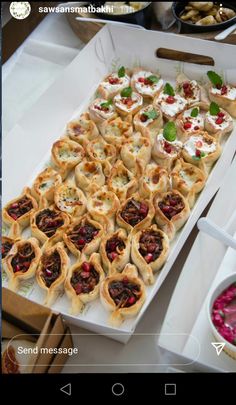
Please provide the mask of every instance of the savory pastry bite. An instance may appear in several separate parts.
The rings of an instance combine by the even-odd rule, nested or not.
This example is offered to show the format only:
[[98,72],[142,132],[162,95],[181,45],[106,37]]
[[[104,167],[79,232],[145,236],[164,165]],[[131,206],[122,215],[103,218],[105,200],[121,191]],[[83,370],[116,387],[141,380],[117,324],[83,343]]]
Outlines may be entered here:
[[154,144],[152,150],[152,157],[155,162],[159,165],[167,170],[171,170],[174,162],[179,156],[181,152],[182,147],[182,143],[177,138],[177,130],[174,122],[169,122],[165,124],[165,125],[162,131],[156,136]]
[[85,151],[84,151],[83,147],[76,142],[69,140],[65,138],[61,138],[60,140],[56,141],[53,145],[51,152],[51,158],[54,165],[61,175],[62,179],[64,180],[72,169],[79,163],[81,162],[85,155]]
[[196,103],[195,105],[188,109],[183,112],[184,113],[179,114],[175,122],[175,123],[177,130],[178,137],[183,141],[187,139],[189,135],[198,132],[199,130],[202,131],[204,130],[206,113],[209,107],[209,105],[205,103]]
[[188,107],[189,106],[190,106],[201,101],[204,94],[203,95],[200,93],[204,93],[204,89],[198,84],[196,80],[191,80],[184,74],[182,73],[177,76],[176,81],[176,92],[186,99]]
[[206,176],[204,172],[196,166],[186,162],[185,163],[183,159],[179,159],[175,161],[175,165],[170,175],[171,176],[172,186],[174,189],[179,191],[188,201],[190,208],[192,208],[195,202],[198,193],[202,190],[205,185],[206,180]]
[[129,86],[130,84],[130,78],[128,74],[127,75],[126,70],[124,66],[121,66],[117,72],[111,73],[105,77],[103,81],[100,84],[98,88],[98,92],[101,96],[102,98],[107,99],[111,99],[123,89]]
[[8,277],[9,282],[7,287],[13,291],[17,291],[19,287],[19,283],[24,280],[31,278],[35,275],[36,270],[41,256],[41,251],[39,247],[38,241],[34,238],[30,238],[27,240],[20,240],[16,242],[13,246],[6,259],[4,269]]
[[142,197],[151,199],[156,192],[158,191],[162,192],[167,191],[170,187],[170,180],[168,174],[168,173],[163,167],[159,166],[154,163],[151,163],[146,166],[145,172],[140,180],[139,188],[139,192]]
[[21,234],[22,230],[28,226],[30,222],[30,215],[37,210],[38,206],[36,199],[32,197],[30,188],[24,188],[22,193],[19,197],[15,198],[6,204],[3,210],[2,214],[4,223],[11,227],[9,232],[9,236],[13,238],[18,238]]
[[64,212],[60,211],[57,207],[52,206],[50,207],[41,209],[35,212],[31,217],[30,222],[32,235],[36,238],[43,244],[47,241],[47,245],[51,244],[55,244],[57,242],[62,239],[63,234],[70,222],[69,216]]
[[216,73],[213,71],[208,71],[207,73],[208,77],[211,82],[211,84],[208,88],[208,92],[210,100],[215,102],[216,103],[225,110],[233,117],[236,118],[236,88],[235,86],[224,83],[222,78]]
[[129,139],[131,136],[133,132],[133,128],[132,123],[123,120],[119,117],[106,121],[101,125],[100,130],[101,133],[106,142],[115,145],[116,147],[121,145],[124,141]]
[[96,125],[90,118],[89,114],[88,113],[84,113],[77,119],[75,119],[69,122],[66,127],[66,136],[67,136],[72,140],[76,142],[77,142],[83,146],[86,145],[87,142],[92,140],[96,138],[99,134],[99,133],[98,129]]
[[108,191],[105,186],[98,191],[88,197],[87,209],[91,216],[97,221],[102,224],[102,225],[108,232],[114,230],[115,222],[115,215],[120,206],[119,200],[115,193],[111,191]]
[[149,162],[151,157],[151,142],[149,138],[143,136],[138,132],[133,134],[132,138],[128,141],[124,142],[124,143],[120,151],[120,155],[125,165],[128,169],[132,171],[136,174],[138,170],[137,165],[141,166],[141,170],[143,170]]
[[74,219],[72,223],[68,226],[63,235],[63,239],[66,245],[72,254],[79,258],[82,256],[89,256],[93,253],[97,251],[99,247],[101,238],[103,234],[103,228],[101,224],[95,221],[86,213],[82,218]]
[[233,130],[233,126],[234,126],[232,117],[224,110],[218,106],[215,102],[211,102],[209,110],[206,114],[205,119],[205,128],[208,133],[217,139],[220,139],[223,135],[227,134]]
[[69,270],[68,275],[65,282],[65,290],[67,295],[71,302],[70,313],[74,315],[79,314],[83,308],[85,304],[94,300],[99,296],[100,285],[104,278],[104,273],[100,263],[100,257],[98,253],[93,253],[88,261],[81,260],[81,261],[75,263]]
[[150,105],[146,106],[139,111],[134,117],[134,126],[136,130],[137,131],[141,132],[142,135],[150,138],[152,144],[153,146],[155,136],[158,131],[163,127],[163,122],[162,113],[159,107],[157,106],[154,107],[151,103]]
[[1,257],[2,269],[5,270],[5,267],[7,258],[11,251],[13,247],[17,240],[6,236],[2,236],[1,247]]
[[[32,351],[35,347],[35,343],[28,340],[23,340],[13,338],[15,339],[2,339],[2,374],[22,374],[28,372],[27,367],[34,363],[31,361]],[[27,352],[22,352],[17,349],[20,347]]]
[[147,228],[136,233],[132,239],[131,256],[133,262],[137,267],[143,279],[145,284],[149,285],[154,283],[154,273],[161,269],[167,258],[169,251],[169,241],[167,235],[163,232],[154,224]]
[[155,211],[152,202],[149,200],[143,198],[137,193],[125,201],[117,212],[116,217],[117,224],[121,227],[126,229],[129,234],[132,230],[133,233],[146,227],[150,225],[154,216]]
[[111,171],[110,175],[107,180],[107,185],[109,190],[114,192],[119,199],[121,201],[129,197],[137,190],[138,186],[138,182],[135,175],[126,168],[121,160],[117,160]]
[[64,284],[68,271],[70,263],[70,260],[66,252],[64,244],[61,242],[59,242],[49,249],[45,249],[40,260],[36,273],[36,279],[40,287],[46,291],[46,297],[43,305],[49,306],[49,307],[53,305],[61,292],[63,291]]
[[100,294],[101,301],[103,305],[111,314],[109,318],[109,323],[113,326],[119,327],[126,318],[131,318],[137,315],[145,301],[146,296],[144,283],[138,276],[137,268],[131,264],[127,264],[122,273],[117,273],[108,277],[101,283]]
[[137,92],[133,92],[132,88],[130,87],[126,87],[118,94],[114,97],[114,104],[117,111],[120,115],[125,117],[126,116],[130,115],[132,116],[136,114],[142,107],[143,103],[143,97],[139,94]]
[[156,97],[155,98],[153,103],[154,107],[159,106],[163,114],[164,119],[168,121],[172,121],[176,119],[177,115],[181,113],[185,109],[187,105],[187,101],[185,98],[178,94],[176,94],[172,86],[168,83],[166,83],[162,92]]
[[48,167],[39,174],[36,178],[34,182],[31,190],[31,194],[36,198],[36,200],[40,202],[42,198],[45,198],[48,202],[52,202],[54,199],[54,192],[56,187],[62,183],[62,180],[60,174],[56,171],[50,167]]
[[159,94],[162,88],[164,83],[162,79],[157,75],[149,71],[145,70],[142,68],[136,68],[138,69],[134,69],[133,74],[131,78],[131,84],[132,88],[144,98],[149,99],[149,100],[154,98],[157,94]]
[[173,189],[173,190],[163,193],[157,193],[154,198],[153,202],[155,210],[155,219],[158,226],[166,233],[171,241],[174,237],[176,232],[184,225],[188,218],[190,214],[190,210],[188,202],[184,197],[179,191]]
[[107,100],[102,98],[96,98],[89,107],[89,113],[90,119],[94,121],[98,126],[102,124],[105,120],[111,119],[117,116],[113,102],[111,99]]
[[102,187],[105,183],[105,176],[103,172],[102,164],[100,162],[96,161],[88,161],[85,159],[75,167],[75,176],[76,184],[86,193],[90,193],[90,191],[95,187],[93,186]]
[[106,175],[108,175],[111,169],[111,165],[115,162],[116,158],[116,147],[113,145],[109,144],[104,140],[102,136],[99,136],[96,140],[89,142],[86,149],[89,158],[93,161],[99,162],[102,164],[104,173]]
[[182,156],[186,162],[190,163],[197,166],[204,171],[205,174],[208,174],[211,168],[214,163],[219,157],[221,153],[221,148],[219,142],[214,138],[207,133],[208,132],[200,131],[197,133],[189,136],[189,138],[184,142],[182,152]]
[[100,249],[100,253],[102,260],[103,265],[105,270],[108,275],[112,275],[112,274],[117,272],[121,272],[125,266],[130,260],[130,236],[128,237],[126,232],[123,228],[119,228],[114,232],[109,234],[104,235],[101,241]]
[[83,215],[86,210],[86,205],[87,201],[85,197],[83,192],[78,188],[70,181],[67,181],[56,187],[54,195],[54,200],[55,204],[59,210],[64,212],[74,217]]

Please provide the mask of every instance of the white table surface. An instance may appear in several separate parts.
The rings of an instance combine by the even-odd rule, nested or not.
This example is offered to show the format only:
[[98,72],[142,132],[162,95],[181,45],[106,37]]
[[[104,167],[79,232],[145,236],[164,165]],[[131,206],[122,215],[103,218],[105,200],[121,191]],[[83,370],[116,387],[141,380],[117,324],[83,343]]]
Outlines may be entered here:
[[[20,118],[58,76],[73,59],[84,45],[70,28],[65,15],[51,14],[46,17],[21,46],[3,66],[2,72],[3,106],[3,136],[7,136],[8,131],[17,123]],[[161,288],[143,317],[136,330],[139,333],[153,334],[149,336],[133,336],[126,345],[117,342],[102,336],[88,336],[82,338],[75,334],[86,333],[85,330],[72,326],[71,330],[75,346],[79,347],[80,353],[79,358],[70,357],[64,367],[62,373],[97,372],[168,372],[168,364],[180,364],[175,356],[158,348],[156,342],[168,305],[170,298],[187,255],[196,234],[196,230],[191,234],[175,264]],[[100,363],[121,363],[132,364],[132,366],[101,366]],[[192,366],[184,366],[183,371],[198,371]],[[144,366],[144,362],[155,364],[151,366]],[[139,361],[142,365],[133,365]],[[82,366],[89,363],[94,366]]]

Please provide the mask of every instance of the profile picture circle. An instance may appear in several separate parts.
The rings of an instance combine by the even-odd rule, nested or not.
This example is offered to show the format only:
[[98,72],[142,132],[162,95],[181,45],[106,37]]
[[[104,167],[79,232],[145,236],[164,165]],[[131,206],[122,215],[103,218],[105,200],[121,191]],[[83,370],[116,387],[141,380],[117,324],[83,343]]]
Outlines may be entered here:
[[28,17],[31,11],[31,7],[29,2],[11,2],[9,10],[11,15],[15,18],[20,20]]

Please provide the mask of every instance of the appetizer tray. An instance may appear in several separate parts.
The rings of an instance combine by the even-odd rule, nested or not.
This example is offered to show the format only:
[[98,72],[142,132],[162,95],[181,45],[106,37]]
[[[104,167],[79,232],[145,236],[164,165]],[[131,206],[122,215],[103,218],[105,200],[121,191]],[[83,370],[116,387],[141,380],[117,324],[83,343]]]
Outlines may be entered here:
[[[79,117],[88,107],[94,99],[94,95],[102,79],[111,72],[117,72],[121,65],[131,69],[141,67],[154,73],[173,86],[177,75],[183,73],[192,80],[197,80],[200,84],[204,85],[208,82],[206,74],[208,70],[213,70],[219,73],[226,83],[234,84],[236,69],[235,47],[228,45],[221,45],[219,53],[219,45],[215,43],[158,32],[138,30],[134,28],[115,27],[107,25],[96,35],[31,109],[24,116],[3,141],[3,206],[13,199],[20,195],[26,185],[31,187],[38,174],[49,166],[52,144],[65,134],[65,127],[68,122]],[[69,322],[97,333],[104,334],[108,333],[110,337],[122,342],[127,342],[132,335],[139,321],[147,309],[152,299],[161,286],[193,227],[202,212],[223,182],[225,172],[229,169],[236,147],[236,131],[234,119],[234,128],[230,135],[225,137],[222,143],[222,153],[211,171],[204,187],[191,211],[188,219],[183,228],[178,231],[170,244],[169,255],[160,272],[156,275],[154,284],[150,286],[145,286],[146,294],[146,299],[139,313],[135,316],[126,320],[118,327],[110,326],[108,322],[109,314],[101,304],[99,298],[87,304],[82,312],[78,315],[69,315],[70,302],[64,293],[56,301],[52,309],[60,311]],[[215,66],[211,69],[207,66],[161,59],[156,56],[157,49],[166,47],[188,53],[193,51],[197,54],[211,57],[214,61]],[[43,304],[45,297],[45,293],[34,280],[22,282],[19,292],[31,300]],[[7,285],[7,277],[3,272],[3,286]],[[22,237],[28,237],[31,233],[27,230],[23,232]]]
[[[222,243],[203,233],[199,232],[182,271],[174,292],[163,324],[158,343],[163,348],[187,359],[194,362],[192,366],[198,371],[203,366],[205,371],[210,370],[224,372],[235,372],[236,368],[235,360],[230,357],[223,351],[217,356],[216,351],[211,343],[216,341],[212,333],[207,314],[207,307],[209,299],[215,289],[225,277],[231,274],[235,274],[236,264],[236,252],[233,248],[228,248]],[[227,230],[232,236],[236,237],[235,206],[236,208],[236,191],[234,186],[236,173],[236,159],[235,157],[230,169],[224,179],[224,183],[218,192],[207,216],[210,219],[219,226]],[[168,339],[168,336],[177,334],[184,331],[187,335],[181,335],[179,339]],[[190,336],[196,338],[199,344],[198,350],[192,345]],[[222,217],[222,200],[228,201],[227,209]],[[210,263],[209,260],[209,252],[214,252]],[[188,301],[188,311],[186,305],[186,296]]]

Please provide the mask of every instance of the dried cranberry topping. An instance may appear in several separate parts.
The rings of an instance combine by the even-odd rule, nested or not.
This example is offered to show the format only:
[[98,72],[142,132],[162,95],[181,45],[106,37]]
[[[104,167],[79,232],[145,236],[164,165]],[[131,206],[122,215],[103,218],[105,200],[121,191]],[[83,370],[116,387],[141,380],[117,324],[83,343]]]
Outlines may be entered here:
[[157,231],[153,230],[144,230],[141,235],[139,242],[139,250],[140,254],[144,257],[147,263],[149,263],[156,260],[160,255],[163,249],[163,244],[162,242],[163,238],[161,234]]
[[115,303],[118,308],[121,308],[128,307],[136,303],[140,297],[141,293],[140,288],[140,286],[132,282],[126,277],[123,280],[119,281],[112,281],[109,285],[108,289],[111,297]]
[[31,244],[27,242],[25,244],[18,248],[18,251],[16,255],[12,258],[11,263],[12,268],[14,273],[20,271],[24,273],[28,270],[30,266],[32,261],[35,257],[35,254]]
[[71,241],[76,247],[77,249],[82,250],[86,244],[90,243],[95,237],[99,232],[100,231],[91,224],[87,222],[83,223],[85,224],[76,225],[73,229],[68,235],[68,237]]
[[119,255],[120,255],[124,248],[125,248],[125,244],[123,240],[120,238],[116,236],[115,236],[111,238],[106,242],[106,248],[107,256],[111,262]]
[[182,199],[179,195],[173,194],[167,194],[167,196],[161,201],[158,204],[159,207],[166,217],[170,220],[176,215],[184,209],[184,203]]
[[15,220],[16,220],[23,215],[30,211],[33,207],[32,201],[26,196],[25,196],[13,203],[8,207],[7,211],[10,216]]
[[61,272],[61,259],[59,254],[57,250],[55,250],[52,254],[48,255],[43,255],[41,260],[42,266],[42,273],[41,275],[47,287],[49,288],[56,279],[60,276]]
[[148,206],[143,202],[136,201],[135,199],[131,199],[127,204],[121,213],[122,218],[129,224],[134,227],[136,225],[140,222],[147,216],[148,212]]
[[64,224],[64,220],[63,220],[60,212],[52,210],[53,209],[44,209],[37,215],[36,220],[36,224],[39,229],[49,237],[53,236],[58,228],[59,228]]
[[89,293],[94,290],[95,286],[98,284],[99,280],[99,275],[92,264],[85,261],[82,265],[82,271],[78,270],[74,271],[70,281],[72,286],[74,289],[77,295],[83,293]]

